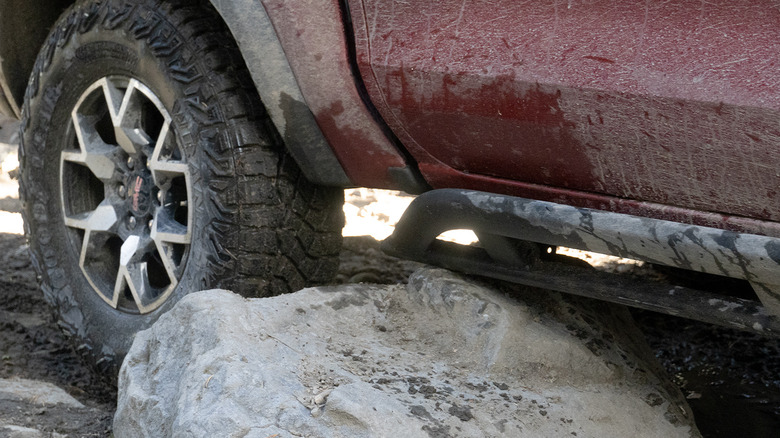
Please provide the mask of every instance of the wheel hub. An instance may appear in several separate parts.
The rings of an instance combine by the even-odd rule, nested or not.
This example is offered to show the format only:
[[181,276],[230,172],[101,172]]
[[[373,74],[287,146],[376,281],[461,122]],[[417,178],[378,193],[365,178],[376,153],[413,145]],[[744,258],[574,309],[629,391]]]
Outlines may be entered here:
[[61,152],[61,201],[65,225],[73,231],[71,241],[80,255],[79,267],[96,294],[113,308],[129,313],[148,313],[160,307],[172,293],[182,275],[191,241],[191,212],[187,205],[191,195],[189,167],[173,132],[170,115],[158,97],[148,87],[133,78],[110,76],[96,81],[81,96],[71,113],[73,138],[72,147]]
[[153,213],[156,206],[155,199],[152,195],[153,190],[155,187],[151,171],[145,165],[145,156],[141,163],[128,173],[125,179],[125,185],[128,189],[128,195],[126,201],[128,211],[139,220],[148,219],[152,219]]

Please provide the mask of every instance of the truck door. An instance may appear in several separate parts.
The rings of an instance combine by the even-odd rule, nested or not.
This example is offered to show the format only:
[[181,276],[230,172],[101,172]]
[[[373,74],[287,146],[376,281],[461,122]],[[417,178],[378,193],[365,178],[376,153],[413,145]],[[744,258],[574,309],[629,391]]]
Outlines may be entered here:
[[523,2],[512,0],[351,0],[349,4],[353,21],[358,67],[371,99],[433,186],[452,185],[454,171],[466,180],[477,175],[497,182],[517,182],[764,219],[780,220],[777,191],[780,180],[780,76],[777,72],[780,49],[780,11],[771,1],[725,0],[706,2],[683,0],[658,1],[550,0]]

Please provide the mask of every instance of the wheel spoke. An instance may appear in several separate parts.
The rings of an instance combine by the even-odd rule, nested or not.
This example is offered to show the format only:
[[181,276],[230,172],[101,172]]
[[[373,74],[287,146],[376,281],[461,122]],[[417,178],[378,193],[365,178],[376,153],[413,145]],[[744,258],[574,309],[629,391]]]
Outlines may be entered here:
[[174,258],[174,251],[173,246],[159,239],[154,239],[155,246],[162,262],[166,273],[171,282],[173,288],[177,284],[176,275],[176,266]]
[[[113,236],[118,223],[117,215],[112,205],[105,201],[93,211],[65,217],[65,224],[70,227],[84,230],[82,245],[79,261],[79,266],[91,283],[95,286],[93,280],[88,273],[89,269],[95,265],[102,265],[104,261],[104,250],[111,236]],[[113,307],[116,307],[116,296],[112,297],[107,296],[96,287],[100,296]]]
[[137,254],[140,244],[140,236],[134,235],[127,238],[120,248],[120,263],[116,278],[114,289],[114,302],[118,302],[118,298],[123,294],[126,286],[128,285],[137,304],[138,301],[136,289],[137,285],[133,283],[133,279],[128,268],[129,265],[135,267],[138,265],[137,260],[134,264],[134,258],[137,258]]
[[156,185],[160,186],[164,184],[171,178],[178,176],[184,176],[188,179],[189,173],[188,163],[172,158],[170,148],[168,142],[170,134],[170,118],[166,115],[154,146],[154,150],[149,163],[149,168],[152,172],[152,175]]
[[128,94],[118,88],[113,81],[107,78],[103,78],[97,82],[103,89],[105,99],[113,125],[117,126],[120,119],[120,112],[126,96]]
[[189,245],[191,241],[191,234],[189,228],[172,219],[168,214],[168,210],[164,207],[158,207],[156,217],[151,228],[151,237],[154,242],[159,254],[161,260],[169,278],[174,282],[176,277],[176,269],[177,263],[174,257],[174,249],[173,245],[177,244],[184,245]]
[[164,156],[164,151],[166,148],[166,142],[168,138],[170,122],[169,120],[165,120],[154,148],[154,152],[150,161],[149,166],[157,180],[157,174],[171,174],[182,175],[188,173],[188,168],[187,164],[181,161],[172,160],[168,157]]
[[131,79],[123,93],[112,81],[106,80],[104,88],[114,130],[115,137],[119,146],[127,153],[133,155],[140,153],[142,149],[153,141],[143,129],[138,128],[138,122],[141,118],[141,107],[139,99],[136,95],[140,85],[137,80]]
[[[145,313],[151,310],[151,306],[158,297],[159,292],[150,282],[148,256],[157,247],[150,239],[132,235],[122,244],[119,268],[113,294],[118,298],[124,291],[126,285],[129,288],[134,301],[140,312]],[[171,283],[170,290],[176,283],[175,278],[169,273]]]
[[68,150],[62,152],[62,160],[86,165],[94,175],[102,181],[106,181],[113,177],[115,166],[115,146],[106,144],[100,136],[95,128],[97,122],[96,117],[80,115],[74,110],[72,115],[73,124],[80,149],[80,151]]
[[94,211],[65,216],[65,225],[72,228],[82,229],[86,231],[110,231],[116,228],[118,220],[116,212],[113,206],[105,199]]
[[141,130],[137,128],[129,128],[118,126],[115,129],[115,136],[120,147],[129,154],[136,154],[140,152],[142,147],[147,145],[152,142],[149,136]]
[[188,227],[176,221],[169,215],[168,210],[163,207],[159,207],[157,213],[156,218],[152,226],[151,235],[152,239],[160,242],[180,244],[189,244],[191,240],[191,234]]
[[108,289],[100,287],[95,283],[95,279],[89,275],[89,271],[95,267],[101,270],[103,263],[105,254],[104,249],[112,234],[97,231],[87,230],[84,235],[80,257],[79,264],[82,271],[86,276],[88,280],[100,297],[113,308],[117,308],[118,295],[107,296],[103,291]]

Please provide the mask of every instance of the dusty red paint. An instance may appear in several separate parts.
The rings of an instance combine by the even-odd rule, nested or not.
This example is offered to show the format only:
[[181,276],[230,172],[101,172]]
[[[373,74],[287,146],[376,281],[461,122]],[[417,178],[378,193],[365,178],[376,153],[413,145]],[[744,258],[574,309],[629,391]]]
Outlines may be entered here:
[[384,133],[362,101],[358,93],[348,59],[346,36],[338,0],[319,1],[311,0],[262,0],[264,5],[278,35],[301,90],[323,133],[330,144],[348,176],[355,184],[380,188],[397,188],[388,174],[388,167],[405,167],[406,161]]
[[739,217],[780,221],[780,89],[780,9],[770,1],[724,0],[708,2],[673,0],[665,2],[591,0],[586,1],[443,0],[436,2],[352,0],[350,4],[355,26],[358,64],[370,95],[387,122],[417,160],[433,187],[467,187],[544,199],[559,198],[567,203],[719,227],[747,230],[774,229],[776,225]]

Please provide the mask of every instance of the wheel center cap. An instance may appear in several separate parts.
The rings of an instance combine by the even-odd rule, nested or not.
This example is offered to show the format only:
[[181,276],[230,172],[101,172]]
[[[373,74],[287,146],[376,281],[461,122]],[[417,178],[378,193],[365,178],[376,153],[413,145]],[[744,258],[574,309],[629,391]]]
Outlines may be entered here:
[[130,209],[134,216],[141,218],[145,217],[151,212],[152,204],[152,196],[151,192],[152,184],[149,172],[131,174],[127,185],[128,189],[128,200]]

